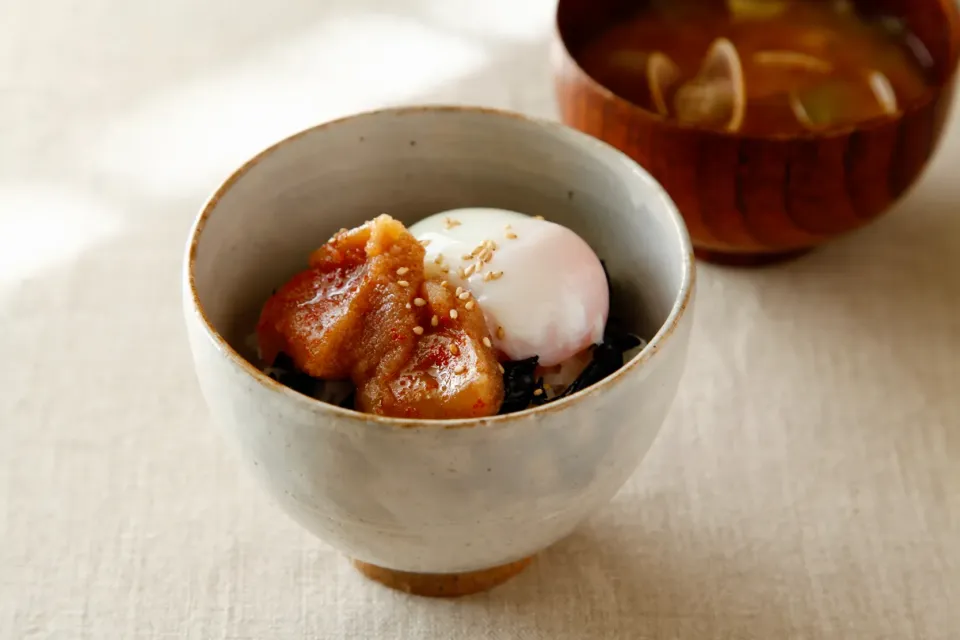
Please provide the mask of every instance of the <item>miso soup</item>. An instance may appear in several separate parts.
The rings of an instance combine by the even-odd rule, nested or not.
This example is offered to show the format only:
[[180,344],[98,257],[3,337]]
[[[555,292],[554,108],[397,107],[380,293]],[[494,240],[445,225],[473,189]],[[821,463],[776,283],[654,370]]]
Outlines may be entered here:
[[652,0],[641,10],[597,34],[574,53],[579,64],[593,78],[626,100],[681,124],[761,136],[821,131],[897,114],[901,107],[923,97],[930,86],[932,60],[921,42],[896,17],[864,14],[847,0],[728,0],[721,2],[690,0]]

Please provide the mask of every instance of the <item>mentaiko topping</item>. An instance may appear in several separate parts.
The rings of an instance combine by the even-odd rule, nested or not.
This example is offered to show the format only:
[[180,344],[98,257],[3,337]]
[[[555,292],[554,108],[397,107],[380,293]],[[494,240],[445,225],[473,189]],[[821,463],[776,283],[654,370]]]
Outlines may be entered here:
[[498,413],[503,399],[503,379],[481,310],[474,305],[469,306],[439,280],[424,276],[424,246],[396,220],[384,215],[356,229],[342,231],[310,256],[310,268],[293,277],[265,303],[257,329],[261,358],[270,366],[281,353],[289,357],[297,369],[313,377],[329,380],[350,379],[356,387],[355,406],[359,411],[397,417],[435,419],[482,417]]

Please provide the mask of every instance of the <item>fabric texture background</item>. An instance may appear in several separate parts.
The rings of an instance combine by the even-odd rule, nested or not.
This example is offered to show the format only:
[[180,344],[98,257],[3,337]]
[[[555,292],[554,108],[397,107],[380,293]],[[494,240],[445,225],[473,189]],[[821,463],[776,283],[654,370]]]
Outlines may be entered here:
[[650,454],[617,497],[519,577],[493,592],[454,602],[410,598],[367,582],[339,555],[288,520],[251,481],[228,442],[208,419],[191,367],[181,315],[179,281],[186,232],[205,196],[242,160],[281,136],[322,120],[384,105],[432,102],[482,104],[556,118],[549,73],[552,1],[544,0],[331,0],[122,2],[118,0],[0,1],[0,528],[0,639],[508,638],[714,638],[774,640],[781,638],[960,638],[960,179],[960,124],[956,119],[923,181],[892,213],[870,227],[790,264],[754,271],[701,266],[691,357],[679,396]]

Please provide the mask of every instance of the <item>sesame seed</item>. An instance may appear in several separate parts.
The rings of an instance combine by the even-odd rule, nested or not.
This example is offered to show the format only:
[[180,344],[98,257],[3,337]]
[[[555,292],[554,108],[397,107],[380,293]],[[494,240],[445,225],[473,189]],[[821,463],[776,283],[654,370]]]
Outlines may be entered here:
[[505,235],[507,239],[517,239],[518,236],[515,233],[511,232],[507,232]]
[[496,336],[499,340],[503,340],[505,334],[504,330],[502,326],[498,326],[497,330],[496,331]]
[[459,355],[459,349],[457,345],[453,343],[452,342],[449,346],[449,350],[452,355]]
[[464,271],[464,278],[468,278],[472,276],[476,270],[476,265],[472,264],[471,263]]
[[460,222],[454,219],[447,217],[444,221],[445,226],[448,230],[458,226],[460,226]]
[[461,259],[464,261],[468,261],[472,259],[473,259],[474,256],[471,254],[465,254],[461,256]]
[[464,290],[462,287],[458,286],[455,291],[455,295],[459,297],[464,291]]
[[396,270],[396,275],[401,276],[405,275],[409,272],[409,268],[405,267],[401,267]]
[[438,254],[435,258],[433,263],[439,265],[443,263],[444,258],[443,254]]
[[425,240],[421,240],[420,243],[422,247],[426,247],[430,245],[431,244],[431,240],[429,239],[423,239]]
[[439,323],[439,319],[437,315],[433,315],[431,319],[431,326],[433,327],[437,327]]
[[411,309],[412,307],[410,303],[406,303],[405,306],[406,309]]
[[475,302],[471,300],[467,302],[466,301],[465,307],[468,311],[471,310],[475,309]]
[[417,335],[423,335],[424,331],[423,327],[418,326],[413,327],[413,332]]
[[450,318],[456,320],[458,317],[458,313],[456,309],[452,309],[449,313]]
[[492,342],[489,337],[484,336],[482,341],[485,346],[489,348],[493,347],[492,346]]
[[498,367],[499,371],[501,374],[505,373],[505,370],[502,364],[498,363]]
[[492,272],[488,272],[484,274],[483,279],[485,281],[490,281],[492,278]]
[[496,242],[492,240],[486,240],[485,243],[485,247],[489,249],[491,251],[495,251],[499,248]]
[[422,307],[426,305],[426,300],[418,297],[414,299],[413,304],[417,306],[418,307]]
[[441,281],[440,286],[444,288],[448,287],[448,281],[444,280],[445,281]]
[[468,300],[471,296],[470,292],[468,291],[463,291],[457,295],[458,299],[463,300]]
[[535,396],[539,396],[543,395],[544,392],[543,389],[537,388],[536,390],[535,388],[533,395]]
[[466,370],[465,366],[461,365],[459,365],[454,369],[454,373],[458,375],[463,374]]
[[485,249],[479,254],[478,259],[481,264],[489,262],[492,260],[493,254],[489,249]]
[[402,287],[408,287],[410,286],[408,281],[404,280],[399,280],[397,284]]
[[503,272],[501,271],[492,271],[494,272],[489,272],[490,278],[490,280],[496,280],[503,276]]
[[441,267],[441,271],[444,273],[449,273],[450,269],[449,266],[444,265]]
[[466,279],[467,277],[465,270],[461,267],[462,268],[459,268],[457,273],[460,278],[462,279]]

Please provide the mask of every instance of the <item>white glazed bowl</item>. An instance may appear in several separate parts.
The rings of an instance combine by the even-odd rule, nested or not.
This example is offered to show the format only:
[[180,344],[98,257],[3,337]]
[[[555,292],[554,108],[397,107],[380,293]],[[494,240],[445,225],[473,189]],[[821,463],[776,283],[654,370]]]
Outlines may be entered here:
[[[632,473],[652,443],[673,400],[685,365],[694,285],[694,261],[686,229],[671,200],[647,172],[611,146],[561,125],[478,108],[423,107],[391,109],[353,116],[301,132],[260,153],[229,177],[204,207],[190,235],[183,277],[185,315],[197,374],[211,413],[230,433],[267,492],[301,525],[352,558],[397,571],[450,574],[481,570],[526,558],[565,536],[590,513],[608,502]],[[606,262],[615,285],[612,313],[625,319],[651,343],[639,356],[604,381],[565,400],[520,413],[477,420],[419,422],[366,415],[315,401],[271,380],[244,357],[260,306],[275,287],[306,266],[307,255],[341,227],[352,227],[385,212],[409,224],[429,214],[466,205],[497,207],[543,215],[580,233]]]

